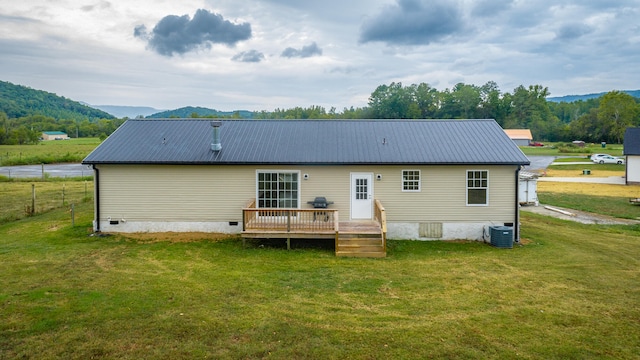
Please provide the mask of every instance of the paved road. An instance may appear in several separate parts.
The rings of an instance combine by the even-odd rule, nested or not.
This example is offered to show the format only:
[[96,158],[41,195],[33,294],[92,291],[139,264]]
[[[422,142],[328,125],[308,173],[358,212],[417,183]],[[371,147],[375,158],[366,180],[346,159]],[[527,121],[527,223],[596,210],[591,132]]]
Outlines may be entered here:
[[555,156],[528,156],[529,159],[531,163],[529,166],[525,166],[524,170],[526,171],[537,170],[543,170],[547,168],[551,163],[553,163],[556,158]]
[[43,178],[43,170],[44,168],[44,173],[51,177],[70,177],[93,176],[93,170],[88,166],[80,164],[46,164],[44,165],[34,165],[14,166],[0,167],[0,175],[15,178]]

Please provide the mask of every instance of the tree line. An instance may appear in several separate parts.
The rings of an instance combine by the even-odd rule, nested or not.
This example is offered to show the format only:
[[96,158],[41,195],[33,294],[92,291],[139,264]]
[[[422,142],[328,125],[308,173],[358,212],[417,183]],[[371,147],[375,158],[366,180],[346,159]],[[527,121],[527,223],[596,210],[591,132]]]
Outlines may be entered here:
[[59,120],[52,117],[41,115],[33,115],[10,119],[7,116],[4,112],[0,112],[0,144],[14,145],[33,144],[38,142],[44,131],[61,131],[66,133],[71,137],[98,137],[104,139],[119,127],[126,120],[122,119],[100,119],[92,122],[87,119],[82,120],[62,119]]
[[[511,92],[502,92],[495,82],[488,82],[482,86],[460,83],[451,88],[440,91],[425,83],[406,85],[393,81],[390,85],[380,85],[371,94],[365,107],[337,109],[333,107],[328,110],[321,106],[299,107],[253,112],[251,118],[256,119],[488,119],[495,119],[504,129],[529,128],[537,141],[574,141],[622,143],[626,127],[640,126],[640,99],[619,91],[612,91],[599,98],[558,103],[546,101],[550,91],[541,85],[519,86]],[[18,87],[22,98],[19,102],[4,98],[0,103],[16,105],[10,116],[0,108],[0,144],[28,144],[37,142],[43,131],[63,131],[71,137],[98,137],[105,138],[127,119],[82,117],[82,113],[73,112],[73,117],[56,113],[58,106],[52,109],[54,116],[39,101],[24,99],[31,94],[48,100],[44,103],[56,102],[53,94]],[[194,111],[189,117],[215,117],[236,118],[247,117],[244,113],[236,112],[225,116],[198,113]],[[37,104],[39,111],[21,109],[25,104]],[[5,92],[18,86],[10,87],[3,83]],[[67,104],[70,100],[62,98],[61,104]],[[25,113],[29,115],[14,116]]]
[[406,86],[399,82],[394,82],[390,84],[378,86],[368,99],[368,106],[361,108],[344,108],[342,112],[337,112],[335,108],[328,110],[319,106],[313,106],[306,108],[277,109],[272,112],[262,111],[253,116],[257,119],[483,119],[489,118],[494,119],[505,129],[530,129],[535,139],[543,141],[567,141],[580,140],[588,142],[597,142],[622,143],[625,128],[632,126],[640,126],[640,99],[619,91],[612,91],[599,98],[558,103],[546,101],[550,91],[541,85],[519,86],[511,92],[501,92],[495,82],[488,82],[482,86],[460,83],[441,92],[425,83]]

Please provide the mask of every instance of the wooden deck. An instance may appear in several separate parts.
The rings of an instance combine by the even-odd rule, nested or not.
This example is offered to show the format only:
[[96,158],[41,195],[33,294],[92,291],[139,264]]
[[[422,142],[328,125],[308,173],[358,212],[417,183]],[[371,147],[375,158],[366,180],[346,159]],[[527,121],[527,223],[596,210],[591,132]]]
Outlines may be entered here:
[[386,257],[386,215],[381,203],[376,200],[374,219],[370,221],[339,221],[339,211],[334,209],[256,209],[254,200],[243,209],[243,228],[242,235],[243,239],[286,239],[288,248],[290,247],[290,239],[335,239],[336,256],[371,257]]

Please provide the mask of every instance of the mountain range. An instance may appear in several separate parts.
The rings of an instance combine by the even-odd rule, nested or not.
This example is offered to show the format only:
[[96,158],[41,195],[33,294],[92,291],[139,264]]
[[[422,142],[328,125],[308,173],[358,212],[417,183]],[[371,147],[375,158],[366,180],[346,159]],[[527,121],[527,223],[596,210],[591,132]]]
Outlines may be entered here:
[[[600,93],[596,93],[580,95],[568,95],[560,97],[548,97],[546,101],[555,102],[566,102],[568,103],[578,101],[583,101],[591,99],[598,98],[606,94],[606,92],[602,92]],[[640,98],[640,90],[623,90],[620,92],[626,93],[636,98]]]
[[253,118],[253,112],[245,110],[227,111],[223,111],[201,107],[194,107],[188,106],[177,109],[164,111],[146,116],[146,118],[169,118],[173,117],[182,118],[190,118],[196,115],[199,117],[231,117],[235,116],[239,118]]
[[156,109],[151,107],[141,106],[129,106],[107,105],[97,105],[85,104],[96,109],[98,109],[110,114],[118,118],[130,118],[145,117],[157,113],[164,111],[164,109]]
[[[195,107],[189,106],[171,110],[156,109],[151,107],[141,106],[93,105],[71,100],[48,92],[6,82],[0,80],[0,112],[4,112],[10,119],[32,115],[42,115],[52,117],[56,119],[74,119],[78,120],[89,119],[136,118],[140,117],[149,118],[180,118],[203,117],[222,117],[253,118],[256,113],[246,110],[224,111],[201,107]],[[603,96],[606,92],[580,95],[570,95],[558,97],[548,97],[546,101],[555,102],[568,102],[583,101]],[[636,98],[640,98],[640,90],[624,90],[623,92]]]
[[245,110],[227,111],[223,111],[202,107],[195,107],[189,106],[171,110],[165,110],[142,106],[128,106],[106,105],[95,105],[85,104],[108,113],[118,118],[161,118],[190,118],[196,115],[199,117],[231,117],[235,115],[240,118],[253,118],[253,112]]
[[41,115],[57,119],[81,120],[88,119],[92,121],[98,119],[114,119],[113,115],[82,103],[41,90],[37,90],[24,86],[12,84],[11,82],[0,81],[0,112],[4,112],[8,118],[19,118],[28,116]]

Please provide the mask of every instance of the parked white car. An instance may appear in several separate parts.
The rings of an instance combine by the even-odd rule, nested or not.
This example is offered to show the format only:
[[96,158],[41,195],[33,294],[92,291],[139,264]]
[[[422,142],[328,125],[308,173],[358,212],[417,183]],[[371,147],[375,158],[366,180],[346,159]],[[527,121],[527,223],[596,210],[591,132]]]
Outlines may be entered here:
[[611,156],[608,154],[593,154],[592,156],[591,154],[590,160],[595,162],[595,158],[596,159],[603,156]]
[[622,164],[624,163],[624,159],[608,155],[605,155],[594,158],[592,161],[595,163],[602,164],[608,163],[613,164]]

